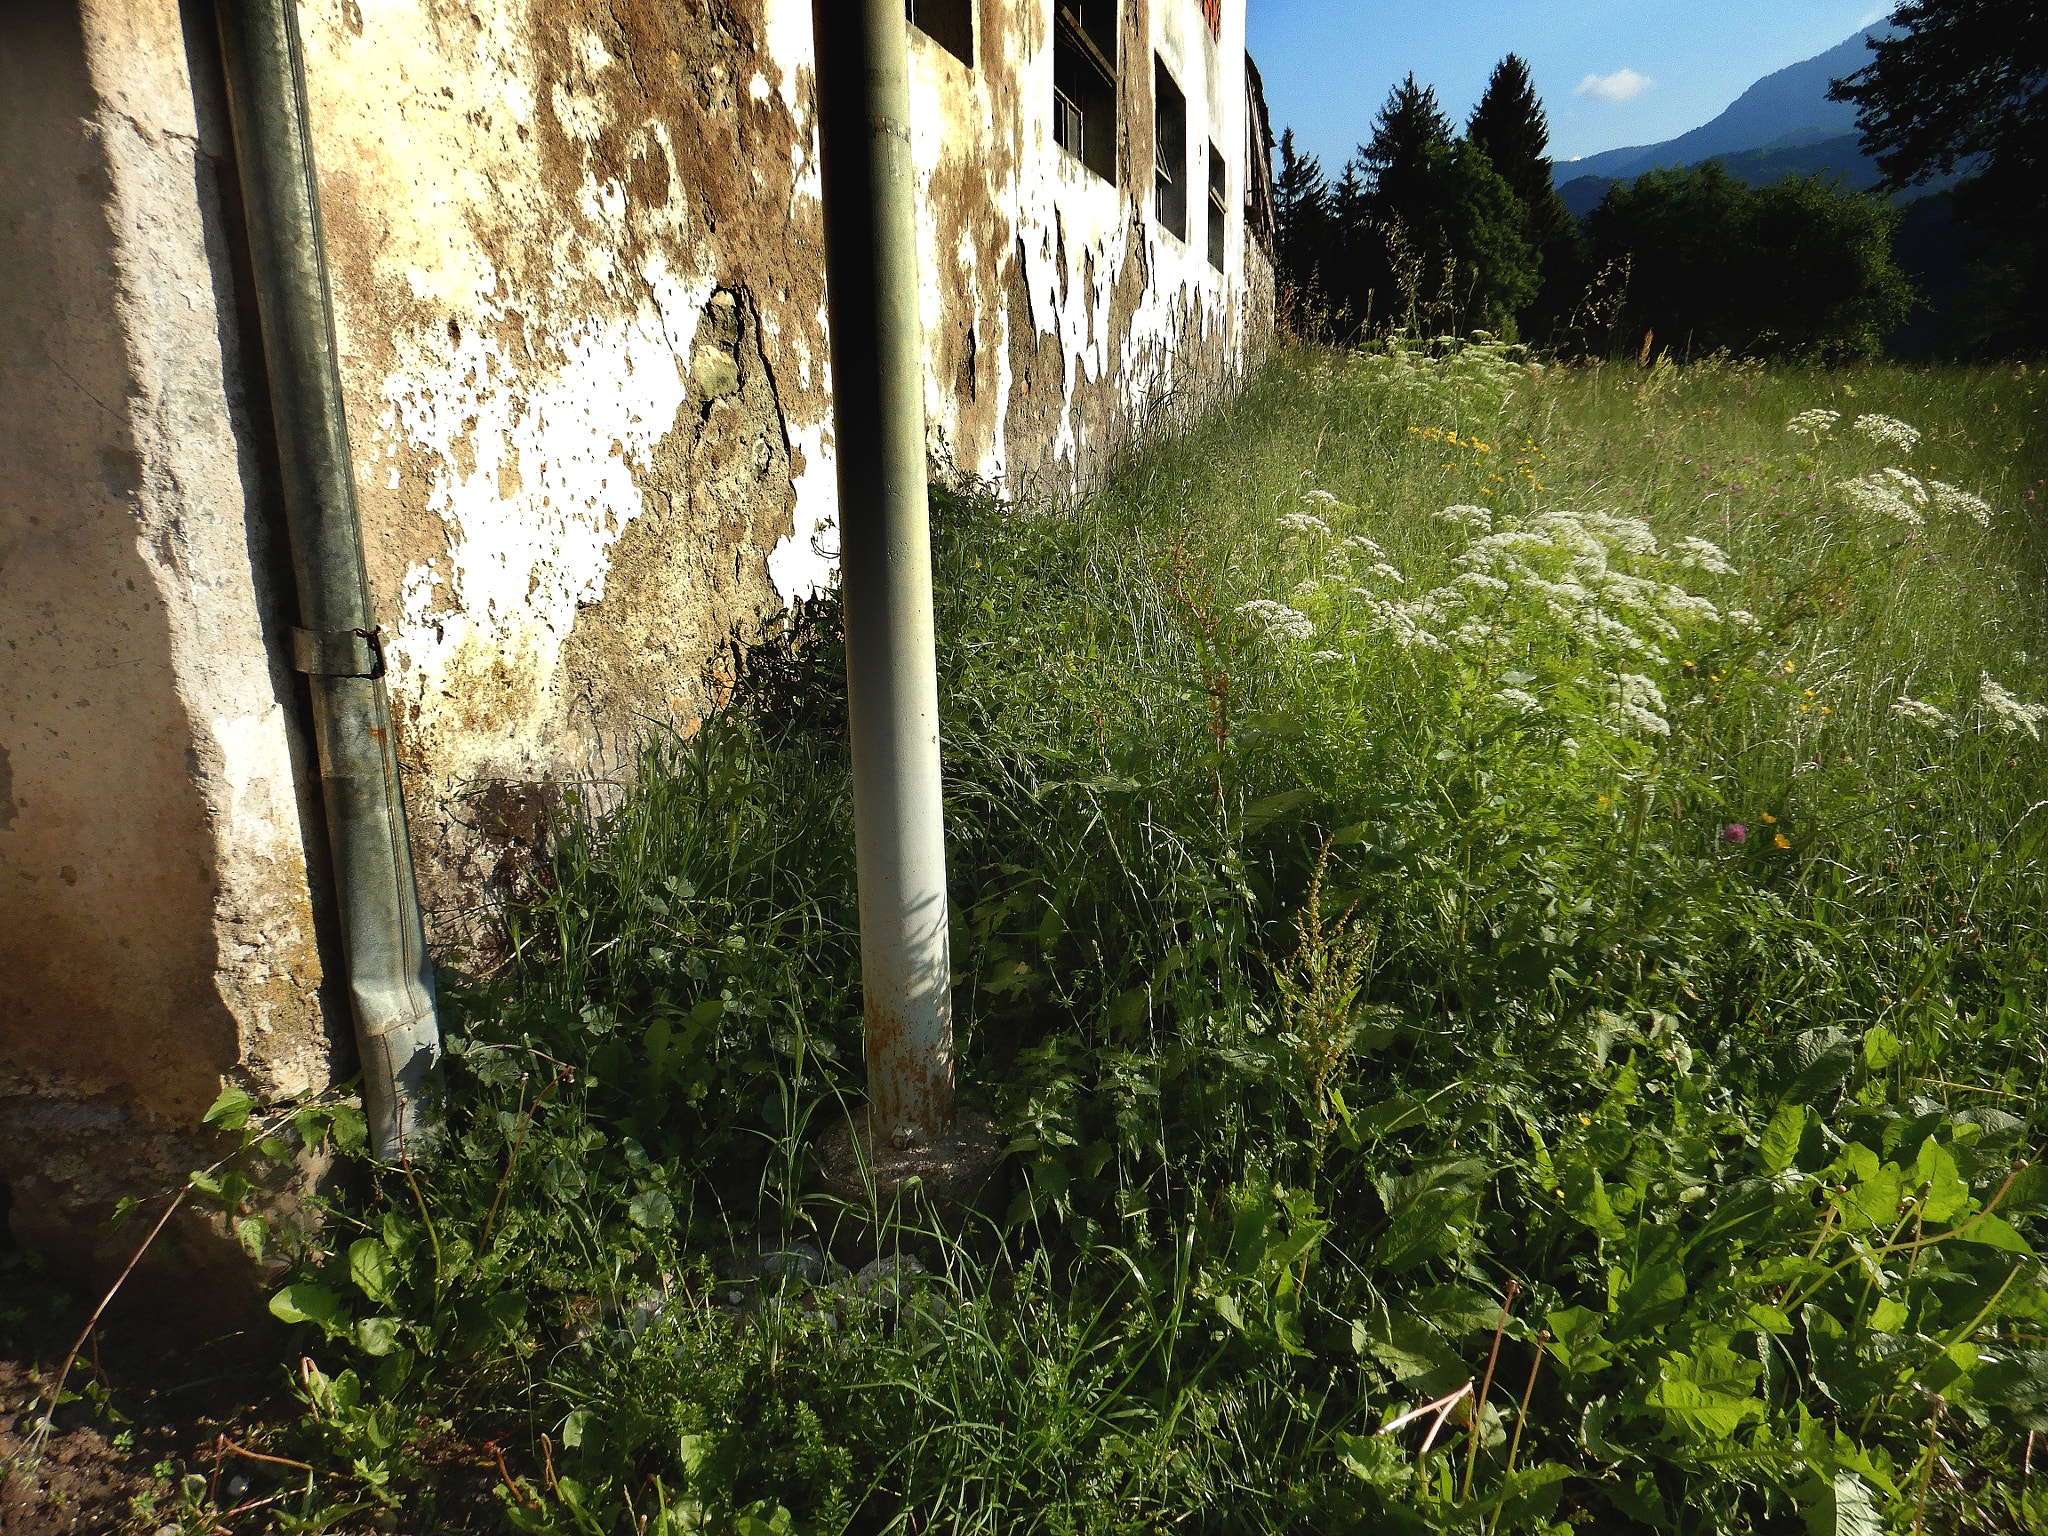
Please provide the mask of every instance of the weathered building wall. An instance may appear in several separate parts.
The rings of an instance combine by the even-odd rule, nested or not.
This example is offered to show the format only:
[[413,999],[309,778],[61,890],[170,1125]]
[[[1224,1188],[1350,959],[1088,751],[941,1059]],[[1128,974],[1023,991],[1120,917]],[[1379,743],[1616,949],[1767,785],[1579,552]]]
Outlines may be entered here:
[[[358,495],[429,927],[451,948],[483,930],[552,796],[576,780],[611,785],[649,722],[688,726],[709,708],[718,648],[830,579],[835,500],[808,0],[303,0],[300,16]],[[75,7],[0,3],[1,269],[21,276],[0,299],[0,711],[0,1164],[18,1229],[47,1244],[83,1232],[119,1191],[166,1186],[193,1163],[196,1117],[227,1076],[270,1098],[320,1087],[349,1068],[346,1019],[320,991],[327,932],[316,785],[304,762],[301,688],[278,640],[295,615],[268,475],[267,422],[206,0],[74,0]],[[917,30],[910,35],[932,449],[940,464],[1024,496],[1071,493],[1143,431],[1214,400],[1256,359],[1271,321],[1271,264],[1243,221],[1263,125],[1248,120],[1240,6],[1212,33],[1197,0],[1125,0],[1117,17],[1116,176],[1098,177],[1053,142],[1053,0],[978,0],[971,66]],[[1155,55],[1186,93],[1189,238],[1164,233],[1153,214]],[[1208,144],[1226,158],[1228,230],[1219,272],[1202,237]]]
[[198,1119],[230,1073],[269,1097],[326,1085],[332,1044],[321,1003],[309,831],[299,705],[278,644],[278,552],[247,402],[216,172],[225,144],[190,83],[178,9],[113,3],[77,12],[57,4],[0,6],[0,567],[0,1164],[17,1233],[65,1258],[86,1259],[103,1240],[99,1223],[120,1193],[176,1186],[199,1157]]

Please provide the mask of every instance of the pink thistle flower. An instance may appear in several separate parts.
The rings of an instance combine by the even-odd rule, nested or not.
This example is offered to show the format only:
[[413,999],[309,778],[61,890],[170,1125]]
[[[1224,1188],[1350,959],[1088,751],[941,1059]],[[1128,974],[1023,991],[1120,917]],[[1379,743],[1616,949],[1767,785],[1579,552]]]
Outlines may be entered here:
[[1747,834],[1747,828],[1742,823],[1729,823],[1722,829],[1721,838],[1725,842],[1737,845],[1746,844]]

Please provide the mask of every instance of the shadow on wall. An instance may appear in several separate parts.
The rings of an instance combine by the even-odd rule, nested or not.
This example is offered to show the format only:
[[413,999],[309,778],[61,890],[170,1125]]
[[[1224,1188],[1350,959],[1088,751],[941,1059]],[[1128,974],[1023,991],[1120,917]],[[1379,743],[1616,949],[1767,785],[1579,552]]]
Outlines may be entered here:
[[[223,458],[219,483],[189,484],[161,449],[205,429],[181,414],[195,378],[211,366],[215,391],[230,362],[162,355],[163,310],[182,301],[187,318],[215,301],[224,333],[234,324],[231,251],[206,150],[159,153],[161,139],[96,95],[79,6],[0,0],[0,374],[0,792],[0,1173],[13,1235],[70,1270],[103,1271],[126,1262],[137,1233],[108,1231],[105,1218],[121,1195],[170,1193],[208,1156],[198,1118],[245,1055],[240,1025],[221,992],[235,926],[218,867],[219,766],[203,760],[220,722],[194,719],[191,677],[206,670],[215,603],[204,540],[221,537],[260,570],[271,562],[246,432]],[[185,292],[168,279],[178,260],[137,251],[125,177],[162,174],[196,164],[213,292]],[[235,1272],[225,1242],[200,1219],[167,1233],[159,1270]],[[211,47],[211,15],[188,6],[185,48]],[[148,193],[190,206],[191,188],[156,183]],[[294,708],[287,675],[272,666],[278,703]]]

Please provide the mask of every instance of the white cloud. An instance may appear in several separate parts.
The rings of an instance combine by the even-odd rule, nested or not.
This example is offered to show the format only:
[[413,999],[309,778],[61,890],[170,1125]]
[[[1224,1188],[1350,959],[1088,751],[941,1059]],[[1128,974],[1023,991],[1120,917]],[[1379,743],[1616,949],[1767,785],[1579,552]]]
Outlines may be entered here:
[[1587,74],[1575,89],[1574,94],[1591,96],[1605,101],[1618,102],[1630,100],[1652,87],[1655,83],[1652,78],[1629,69],[1624,68],[1608,75]]

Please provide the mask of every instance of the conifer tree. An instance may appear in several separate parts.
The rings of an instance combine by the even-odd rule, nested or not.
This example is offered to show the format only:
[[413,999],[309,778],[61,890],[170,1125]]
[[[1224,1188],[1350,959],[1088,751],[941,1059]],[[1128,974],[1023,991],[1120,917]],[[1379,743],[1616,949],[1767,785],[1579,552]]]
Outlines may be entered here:
[[1552,318],[1569,306],[1582,275],[1577,228],[1554,186],[1548,149],[1547,115],[1535,93],[1526,63],[1512,52],[1498,63],[1468,125],[1468,138],[1485,150],[1494,171],[1505,180],[1524,210],[1524,234],[1539,263],[1543,291],[1534,308],[1540,315]]
[[1439,106],[1433,87],[1419,87],[1412,72],[1390,94],[1374,122],[1371,140],[1359,148],[1359,163],[1371,183],[1371,215],[1384,222],[1397,218],[1404,223],[1414,223],[1430,202],[1432,152],[1450,147],[1453,127]]
[[1298,151],[1290,127],[1283,132],[1280,142],[1281,169],[1275,183],[1276,233],[1280,265],[1287,281],[1303,296],[1322,290],[1332,277],[1336,255],[1331,191],[1318,158]]

